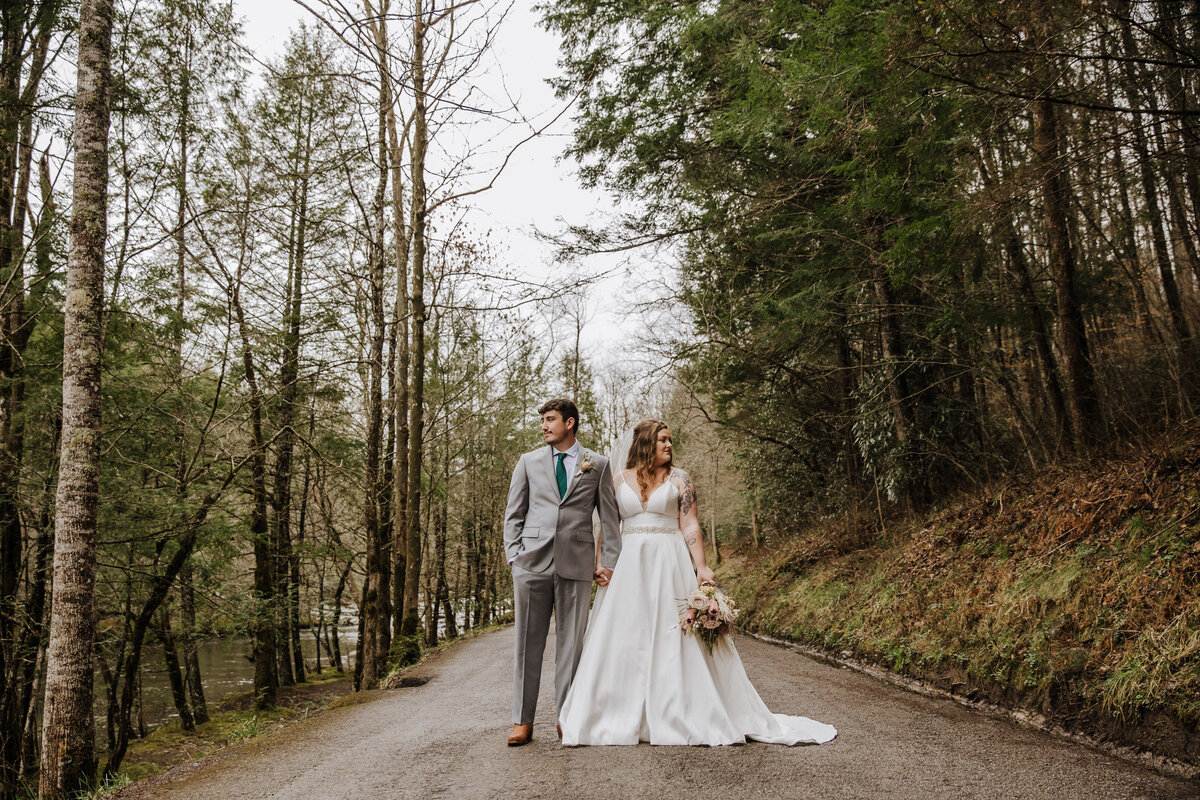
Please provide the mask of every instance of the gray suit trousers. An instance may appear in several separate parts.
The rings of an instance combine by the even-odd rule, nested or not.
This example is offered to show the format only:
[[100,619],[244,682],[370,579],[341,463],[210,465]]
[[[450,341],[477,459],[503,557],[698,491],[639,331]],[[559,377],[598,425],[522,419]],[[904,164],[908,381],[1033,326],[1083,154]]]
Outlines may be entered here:
[[520,724],[533,724],[539,689],[544,651],[552,612],[556,621],[555,683],[556,689],[556,719],[563,706],[581,655],[591,599],[591,580],[573,580],[560,577],[553,568],[541,573],[530,572],[514,564],[512,568],[514,593],[515,651],[513,723]]

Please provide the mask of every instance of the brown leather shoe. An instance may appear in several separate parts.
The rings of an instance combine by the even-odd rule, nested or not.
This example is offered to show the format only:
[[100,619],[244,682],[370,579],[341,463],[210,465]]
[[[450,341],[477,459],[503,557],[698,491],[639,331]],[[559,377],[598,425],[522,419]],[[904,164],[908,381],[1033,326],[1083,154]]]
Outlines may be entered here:
[[561,724],[556,724],[557,735],[560,742],[562,741],[563,735]]
[[529,743],[532,739],[532,724],[514,724],[511,732],[507,740],[508,746],[519,746]]

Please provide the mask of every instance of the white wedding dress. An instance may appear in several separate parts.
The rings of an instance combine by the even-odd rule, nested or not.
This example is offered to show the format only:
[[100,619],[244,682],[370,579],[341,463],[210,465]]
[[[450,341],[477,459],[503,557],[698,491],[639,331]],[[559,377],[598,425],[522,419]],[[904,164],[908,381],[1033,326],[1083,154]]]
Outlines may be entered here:
[[658,745],[730,745],[752,740],[778,744],[825,743],[836,737],[836,728],[807,718],[770,713],[748,679],[731,638],[726,637],[710,652],[700,638],[679,631],[680,602],[697,588],[696,574],[678,522],[679,489],[669,480],[652,492],[644,506],[635,490],[622,479],[616,490],[622,523],[622,549],[608,587],[599,589],[591,612],[582,655],[560,718],[563,745],[629,745],[645,742]]

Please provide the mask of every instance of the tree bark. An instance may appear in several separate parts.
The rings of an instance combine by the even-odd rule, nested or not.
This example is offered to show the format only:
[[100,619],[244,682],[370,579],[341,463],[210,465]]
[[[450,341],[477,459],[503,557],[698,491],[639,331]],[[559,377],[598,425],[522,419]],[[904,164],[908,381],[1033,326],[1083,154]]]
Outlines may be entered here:
[[340,645],[339,630],[340,618],[342,611],[342,602],[344,590],[353,564],[353,558],[349,558],[340,575],[334,598],[334,611],[330,625],[329,637],[331,644],[331,657],[339,674],[344,671]]
[[251,427],[251,502],[249,530],[254,558],[254,618],[252,625],[255,671],[253,691],[255,708],[261,710],[273,707],[276,703],[278,684],[276,668],[276,630],[272,616],[274,605],[273,557],[267,512],[266,469],[266,446],[263,427],[263,399],[260,391],[243,307],[240,298],[241,266],[237,275],[230,284],[229,291],[239,328],[245,377],[249,390],[249,407]]
[[[0,304],[5,310],[0,316],[0,385],[5,388],[0,394],[0,797],[9,798],[19,789],[19,764],[32,676],[29,661],[37,657],[37,639],[31,635],[40,632],[40,621],[24,623],[18,631],[19,607],[18,587],[23,548],[19,496],[25,434],[20,413],[25,397],[24,355],[34,321],[27,312],[23,246],[33,157],[33,112],[59,3],[53,0],[30,8],[28,14],[13,13],[5,20],[0,98],[5,105],[0,112],[0,286]],[[54,213],[53,201],[44,213],[42,227],[47,229]],[[21,83],[25,67],[29,69],[24,87]],[[36,641],[32,651],[25,644],[31,640]]]
[[414,101],[414,135],[412,149],[412,290],[411,294],[412,356],[408,493],[406,514],[407,544],[403,619],[401,634],[408,637],[416,637],[419,628],[418,597],[420,586],[422,537],[421,518],[424,404],[424,330],[426,315],[423,292],[426,251],[427,200],[425,178],[425,162],[427,147],[427,121],[425,73],[425,14],[422,0],[414,0],[413,37],[414,48],[412,70]]
[[[853,433],[853,421],[855,417],[854,382],[854,360],[847,334],[846,322],[843,318],[835,327],[835,338],[837,358],[837,369],[836,382],[841,416],[840,425],[849,503],[852,508],[856,508],[864,493],[861,454]],[[759,547],[758,532],[755,513],[752,506],[751,519],[754,547]]]
[[297,119],[296,144],[301,150],[295,196],[297,201],[290,247],[288,294],[283,315],[284,330],[279,409],[280,420],[273,497],[277,559],[276,587],[279,627],[285,634],[285,644],[277,650],[281,683],[288,685],[304,679],[302,663],[296,665],[291,645],[299,641],[298,620],[299,573],[293,552],[291,526],[291,482],[298,413],[297,404],[303,294],[307,245],[307,227],[311,149],[312,109],[305,120],[303,112]]
[[163,648],[165,667],[175,706],[180,718],[181,728],[186,731],[194,731],[195,721],[188,700],[184,677],[180,667],[176,642],[171,632],[169,616],[165,607],[160,612],[156,633]]
[[877,316],[883,361],[887,372],[889,397],[894,419],[894,428],[898,441],[903,445],[908,441],[912,420],[907,377],[901,365],[904,353],[894,307],[891,282],[884,264],[876,259],[872,264],[872,284],[877,304]]
[[[175,318],[172,323],[172,383],[176,395],[175,466],[177,508],[183,509],[188,494],[189,464],[185,423],[185,399],[183,383],[183,352],[186,294],[186,233],[189,169],[191,72],[185,65],[180,71],[181,80],[179,114],[177,120],[177,135],[180,151],[176,188],[177,196],[175,237],[176,251],[176,296]],[[208,720],[197,653],[193,635],[195,624],[194,596],[190,562],[185,564],[181,573],[180,598],[183,617],[182,641],[188,694],[195,705],[195,719],[201,723]],[[186,731],[194,728],[193,717],[186,705],[179,712]],[[168,665],[177,660],[172,637]]]
[[[1194,84],[1194,76],[1186,76],[1183,70],[1167,69],[1168,99],[1171,108],[1179,117],[1179,135],[1182,140],[1182,181],[1190,201],[1192,218],[1188,221],[1182,197],[1178,201],[1181,216],[1185,217],[1182,228],[1193,242],[1200,237],[1200,127],[1197,123]],[[1159,16],[1162,21],[1162,35],[1167,44],[1178,53],[1181,49],[1179,43],[1190,41],[1200,32],[1196,23],[1200,16],[1200,3],[1193,1],[1191,14],[1178,15],[1171,0],[1158,0]],[[1200,261],[1194,259],[1192,263],[1194,281],[1200,282]],[[1192,30],[1188,30],[1187,21],[1191,22]]]
[[[299,615],[301,596],[300,552],[304,546],[308,513],[308,502],[311,483],[311,452],[307,447],[304,451],[304,467],[301,488],[296,544],[290,555],[291,594],[290,601],[292,640],[292,654],[294,665],[294,671],[298,681],[302,682],[307,681],[300,635],[300,620]],[[310,410],[308,436],[309,442],[313,441],[315,430],[315,410]],[[316,671],[320,673],[319,647]],[[324,599],[318,596],[318,606]]]
[[384,426],[382,380],[385,366],[383,353],[386,330],[383,297],[385,281],[385,226],[384,207],[389,174],[386,101],[389,97],[389,85],[383,60],[386,49],[386,14],[388,6],[386,2],[381,5],[379,21],[375,25],[378,49],[379,103],[377,164],[379,170],[372,210],[372,241],[369,248],[370,349],[368,354],[369,382],[367,389],[367,422],[364,520],[367,549],[367,575],[361,612],[364,616],[364,640],[363,647],[361,688],[373,688],[386,673],[390,640],[390,590],[391,566],[390,543],[384,540],[384,525],[381,516],[381,466]]
[[[402,141],[399,135],[394,102],[392,97],[390,69],[384,69],[385,80],[390,163],[392,172],[393,254],[397,286],[394,339],[397,343],[395,358],[395,371],[391,377],[393,388],[395,442],[391,456],[393,463],[393,528],[391,554],[393,630],[399,632],[402,626],[406,567],[406,542],[401,540],[402,533],[406,530],[410,439],[409,414],[409,381],[410,363],[408,266],[410,235],[404,220]],[[386,68],[386,54],[381,54]]]
[[95,774],[93,702],[93,655],[95,643],[95,573],[101,425],[101,331],[107,204],[110,59],[114,13],[113,0],[81,0],[77,88],[75,100],[73,206],[66,286],[63,377],[63,430],[56,507],[54,569],[39,790],[44,799],[68,798],[85,789]]
[[182,622],[182,629],[180,637],[184,659],[186,683],[189,704],[196,724],[207,722],[209,718],[199,665],[198,650],[195,638],[196,623],[192,566],[190,558],[181,571],[179,588]]
[[[1143,120],[1139,118],[1132,123],[1133,147],[1138,163],[1139,174],[1154,257],[1158,270],[1171,329],[1178,343],[1186,346],[1189,335],[1171,257],[1163,215],[1159,200],[1160,192],[1151,157]],[[1121,37],[1126,60],[1122,63],[1126,82],[1125,89],[1131,105],[1146,107],[1156,115],[1158,111],[1152,92],[1143,97],[1139,87],[1139,78],[1132,62],[1138,55],[1129,23],[1122,24]]]
[[1067,404],[1073,438],[1077,448],[1083,448],[1095,438],[1100,411],[1095,385],[1094,370],[1078,295],[1075,254],[1069,236],[1069,196],[1060,156],[1060,138],[1055,107],[1049,99],[1041,99],[1033,103],[1034,119],[1032,149],[1041,171],[1041,189],[1050,273],[1055,287],[1058,331],[1067,391]]

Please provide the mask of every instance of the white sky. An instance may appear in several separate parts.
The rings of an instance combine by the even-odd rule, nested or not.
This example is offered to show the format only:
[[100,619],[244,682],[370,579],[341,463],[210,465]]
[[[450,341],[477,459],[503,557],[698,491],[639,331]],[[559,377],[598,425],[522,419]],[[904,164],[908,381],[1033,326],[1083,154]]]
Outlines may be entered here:
[[[560,230],[562,222],[583,223],[613,209],[610,198],[582,187],[575,176],[575,162],[557,160],[569,140],[572,122],[569,111],[544,135],[522,146],[492,190],[470,198],[476,209],[471,219],[476,228],[493,230],[501,258],[528,271],[527,278],[546,276],[556,267],[550,247],[534,238],[534,229],[550,232]],[[561,106],[545,80],[556,73],[559,50],[557,37],[541,28],[531,0],[517,0],[501,28],[496,44],[494,62],[500,65],[508,91],[519,100],[524,116],[549,121]],[[588,354],[596,362],[616,361],[622,356],[617,342],[637,337],[640,317],[622,311],[632,299],[626,287],[656,274],[667,277],[667,265],[650,262],[651,254],[634,253],[618,257],[591,257],[580,265],[586,273],[606,273],[606,277],[587,294],[592,317],[583,335]],[[310,14],[294,0],[235,0],[235,11],[244,21],[246,43],[258,59],[270,59],[280,53],[291,29]]]

